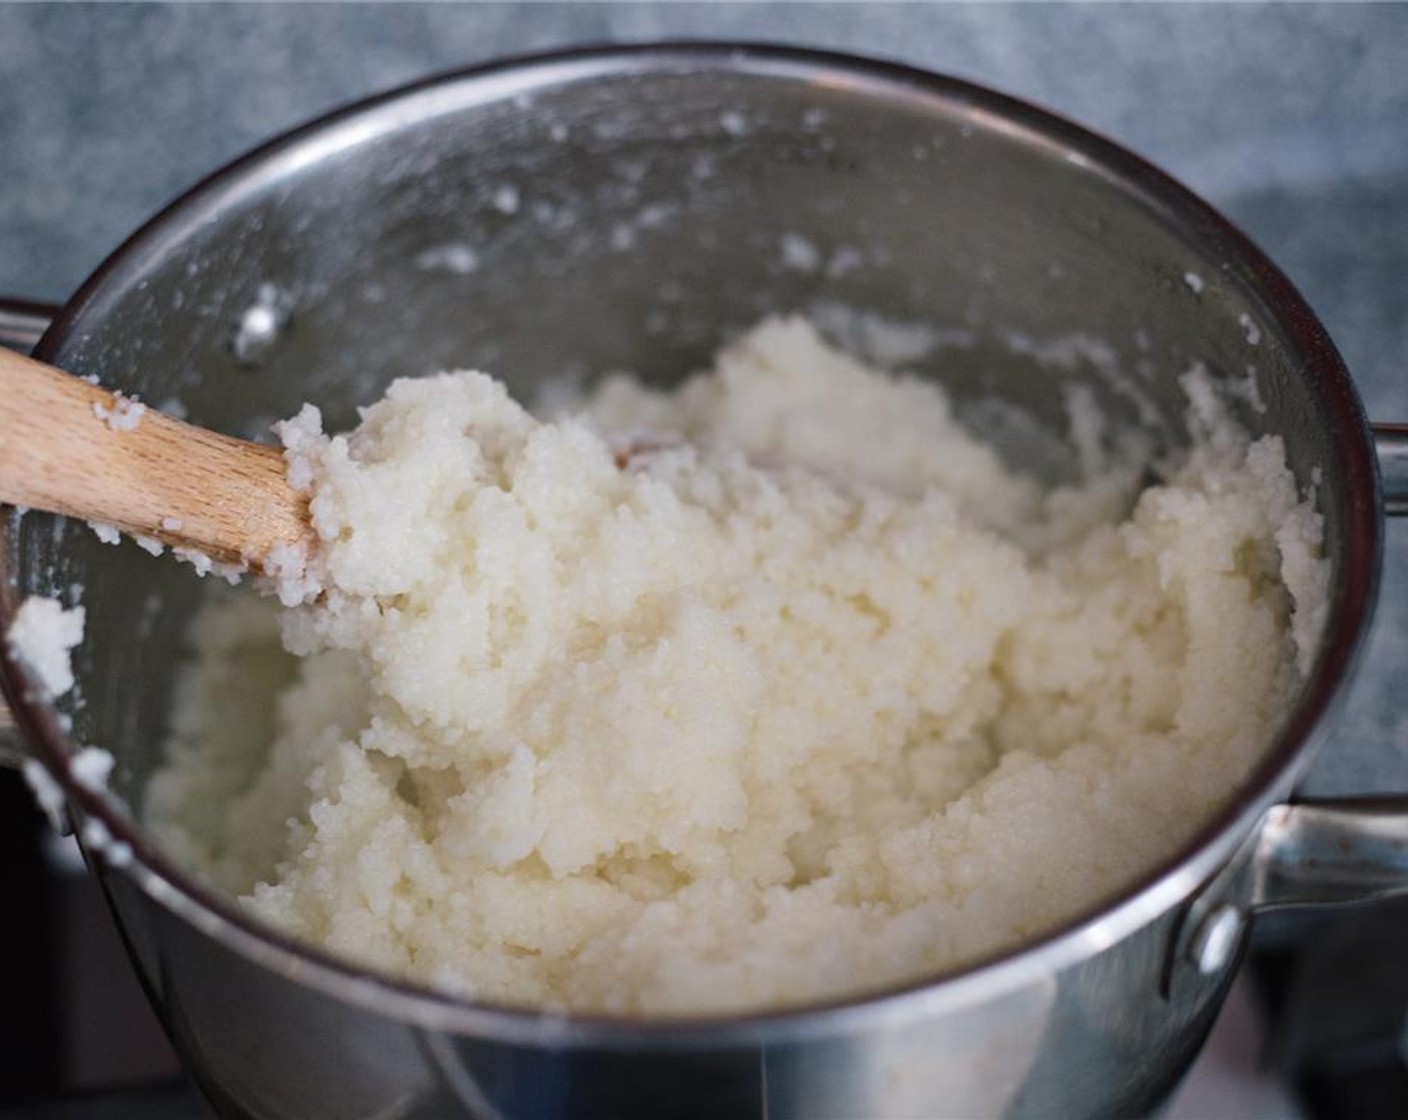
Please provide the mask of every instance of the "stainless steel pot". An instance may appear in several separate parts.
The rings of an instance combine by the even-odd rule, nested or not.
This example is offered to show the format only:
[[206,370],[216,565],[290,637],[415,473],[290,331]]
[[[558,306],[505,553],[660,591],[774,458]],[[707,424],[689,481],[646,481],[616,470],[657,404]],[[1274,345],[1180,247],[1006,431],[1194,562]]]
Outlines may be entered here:
[[[184,624],[198,592],[187,571],[97,543],[84,528],[37,515],[8,516],[0,610],[6,620],[20,597],[82,583],[90,619],[71,734],[53,709],[28,700],[22,670],[6,660],[3,685],[34,761],[60,782],[152,998],[186,1063],[222,1116],[259,1118],[1129,1116],[1160,1102],[1199,1049],[1233,973],[1250,917],[1268,907],[1360,900],[1408,889],[1408,804],[1288,804],[1350,671],[1375,602],[1384,509],[1402,513],[1408,494],[1405,429],[1370,429],[1340,358],[1314,315],[1279,271],[1219,215],[1136,156],[1035,108],[960,82],[888,65],[794,50],[704,45],[571,52],[454,74],[356,106],[277,140],[200,184],[120,248],[43,332],[39,356],[161,402],[177,397],[197,422],[243,434],[314,399],[339,423],[395,375],[468,365],[503,371],[520,394],[564,373],[622,368],[665,379],[700,365],[720,340],[770,311],[837,304],[952,330],[909,333],[908,367],[942,380],[975,423],[992,417],[995,396],[1056,429],[1069,383],[1086,383],[1109,412],[1173,447],[1186,438],[1174,376],[1199,360],[1220,378],[1254,375],[1266,408],[1241,417],[1252,430],[1283,433],[1297,478],[1316,481],[1334,587],[1321,650],[1306,688],[1258,767],[1192,841],[1139,883],[1023,950],[870,998],[776,1014],[677,1022],[546,1016],[458,1001],[353,968],[266,930],[152,849],[127,812],[157,759]],[[103,743],[119,756],[110,794],[78,785],[68,763],[76,742]],[[1047,472],[1061,468],[1039,439],[1007,438],[1013,459]],[[18,344],[40,333],[34,309],[13,308],[0,326]],[[115,859],[92,822],[132,847],[133,860]],[[875,320],[851,316],[851,344],[864,345]],[[265,307],[279,329],[251,331],[253,306]]]

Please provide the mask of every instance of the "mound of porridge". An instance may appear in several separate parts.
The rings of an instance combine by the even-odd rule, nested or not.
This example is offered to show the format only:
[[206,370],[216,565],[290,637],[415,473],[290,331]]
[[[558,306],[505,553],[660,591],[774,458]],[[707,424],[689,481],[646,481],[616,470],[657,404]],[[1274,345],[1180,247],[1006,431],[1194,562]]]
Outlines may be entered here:
[[666,393],[614,376],[562,420],[535,420],[493,378],[470,372],[396,382],[350,434],[327,436],[313,407],[281,426],[294,485],[308,490],[321,547],[295,606],[232,591],[213,596],[196,621],[164,768],[151,780],[144,815],[163,843],[270,924],[356,961],[488,1002],[625,1014],[699,1014],[771,1007],[856,993],[922,977],[1030,939],[1129,883],[1186,841],[1262,751],[1307,671],[1327,592],[1318,518],[1297,492],[1278,438],[1250,440],[1219,415],[1203,384],[1188,383],[1202,439],[1158,484],[1135,493],[1142,463],[1051,491],[1016,473],[958,424],[936,385],[874,371],[825,344],[805,320],[770,319],[720,354],[713,369]]

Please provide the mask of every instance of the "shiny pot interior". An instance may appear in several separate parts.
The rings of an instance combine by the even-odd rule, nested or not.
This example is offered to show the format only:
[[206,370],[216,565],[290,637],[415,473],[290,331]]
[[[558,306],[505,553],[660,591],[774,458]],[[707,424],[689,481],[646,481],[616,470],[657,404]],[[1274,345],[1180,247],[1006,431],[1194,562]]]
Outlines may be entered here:
[[[291,134],[200,186],[133,239],[76,297],[39,349],[44,358],[161,406],[178,400],[195,423],[254,436],[310,399],[340,426],[395,377],[470,366],[496,371],[525,400],[549,385],[623,368],[664,384],[702,366],[719,345],[770,312],[804,311],[860,355],[941,381],[967,421],[992,436],[1012,462],[1054,481],[1073,467],[1064,436],[1069,389],[1085,385],[1110,419],[1152,433],[1163,450],[1187,442],[1178,376],[1199,362],[1217,379],[1253,378],[1264,410],[1245,404],[1239,416],[1253,433],[1280,432],[1301,486],[1316,482],[1335,590],[1321,663],[1264,767],[1195,847],[1158,872],[1166,878],[1212,846],[1226,855],[1251,807],[1285,791],[1351,659],[1371,604],[1380,547],[1372,461],[1359,403],[1331,343],[1286,280],[1222,219],[1129,154],[1024,105],[945,79],[801,52],[681,48],[570,54],[428,83]],[[89,635],[79,653],[73,739],[109,747],[119,759],[112,786],[134,805],[160,754],[173,675],[200,586],[187,569],[99,543],[85,527],[29,514],[12,526],[5,595],[83,591]]]

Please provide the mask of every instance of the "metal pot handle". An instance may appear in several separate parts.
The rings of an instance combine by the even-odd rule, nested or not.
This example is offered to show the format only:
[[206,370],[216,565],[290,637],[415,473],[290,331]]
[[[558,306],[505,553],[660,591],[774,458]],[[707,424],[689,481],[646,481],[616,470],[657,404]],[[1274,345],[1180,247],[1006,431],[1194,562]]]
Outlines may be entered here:
[[1165,976],[1165,993],[1176,997],[1179,984],[1221,973],[1236,959],[1251,921],[1258,914],[1289,908],[1362,904],[1408,894],[1408,797],[1395,796],[1301,801],[1276,805],[1268,809],[1234,857],[1212,878],[1189,905],[1176,935]]
[[1375,424],[1372,428],[1381,474],[1384,511],[1389,516],[1408,516],[1408,424]]
[[53,305],[0,297],[0,345],[27,354],[31,353],[61,309]]
[[1363,902],[1408,893],[1408,799],[1386,797],[1343,800],[1310,801],[1276,806],[1269,810],[1257,831],[1257,843],[1252,868],[1252,903],[1257,912],[1297,906]]
[[[61,309],[56,306],[27,301],[0,298],[0,345],[28,355],[33,349]],[[7,705],[0,701],[0,766],[19,768],[30,755],[22,738],[15,727]]]

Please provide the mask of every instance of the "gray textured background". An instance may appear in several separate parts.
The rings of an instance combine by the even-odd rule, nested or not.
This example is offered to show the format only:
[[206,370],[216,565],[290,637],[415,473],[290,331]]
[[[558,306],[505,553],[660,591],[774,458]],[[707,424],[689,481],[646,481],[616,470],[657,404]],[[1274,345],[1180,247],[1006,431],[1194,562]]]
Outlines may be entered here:
[[[881,55],[958,74],[1040,102],[1095,127],[1163,165],[1240,222],[1305,291],[1345,353],[1373,416],[1408,418],[1408,5],[714,5],[684,4],[288,5],[191,6],[43,4],[0,7],[0,293],[61,300],[140,221],[188,184],[257,141],[338,104],[433,72],[505,54],[574,43],[690,36],[776,40]],[[1360,678],[1311,783],[1315,790],[1346,792],[1367,787],[1408,790],[1408,606],[1408,525],[1391,529],[1384,602]]]

